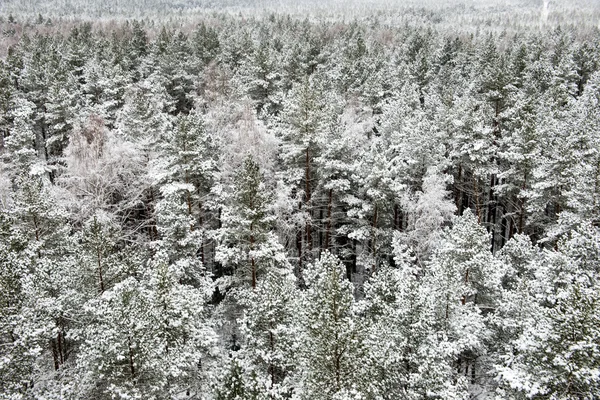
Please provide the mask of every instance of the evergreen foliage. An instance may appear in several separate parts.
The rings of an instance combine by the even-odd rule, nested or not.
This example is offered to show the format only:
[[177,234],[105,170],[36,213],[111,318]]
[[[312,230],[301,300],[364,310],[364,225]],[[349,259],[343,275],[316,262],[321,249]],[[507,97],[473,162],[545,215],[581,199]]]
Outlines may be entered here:
[[5,1],[0,4],[0,399],[346,399],[595,399],[600,391],[599,205],[600,197],[600,47],[597,3],[576,0],[570,2],[472,1],[464,6],[430,0],[415,2],[304,2],[291,8],[284,2],[264,1],[260,12],[245,1]]

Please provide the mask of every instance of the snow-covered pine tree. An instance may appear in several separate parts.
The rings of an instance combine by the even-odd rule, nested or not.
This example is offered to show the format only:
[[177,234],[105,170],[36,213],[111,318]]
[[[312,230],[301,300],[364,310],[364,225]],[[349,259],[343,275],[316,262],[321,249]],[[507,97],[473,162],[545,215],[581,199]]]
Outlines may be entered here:
[[501,273],[498,263],[490,251],[489,233],[479,224],[475,215],[468,208],[461,217],[455,217],[452,228],[445,230],[440,244],[427,267],[424,279],[435,305],[436,325],[440,333],[447,336],[449,342],[448,355],[455,357],[456,373],[468,376],[471,383],[482,383],[481,379],[485,379],[487,342],[490,336],[490,330],[485,318],[484,314],[494,310],[499,292]]
[[217,248],[216,261],[222,263],[230,272],[233,285],[246,284],[255,289],[259,278],[270,270],[286,264],[283,248],[275,234],[271,231],[274,221],[274,217],[269,209],[272,196],[269,189],[265,184],[259,165],[251,156],[247,156],[234,177],[228,203],[224,205],[221,219],[223,226],[219,234],[220,238]]
[[530,296],[524,301],[535,300],[534,304],[521,309],[520,319],[522,326],[512,344],[502,355],[502,363],[497,367],[500,387],[498,391],[502,398],[535,397],[546,399],[593,399],[600,387],[600,381],[596,372],[599,367],[598,359],[600,331],[600,301],[598,293],[598,257],[600,253],[598,228],[586,224],[571,232],[570,237],[558,241],[558,250],[547,250],[538,267],[534,269],[528,283]]
[[436,305],[423,276],[428,272],[420,266],[411,249],[404,244],[400,233],[396,232],[393,239],[394,267],[385,266],[378,270],[366,284],[364,304],[365,312],[369,319],[368,331],[365,336],[365,344],[368,350],[368,357],[363,369],[368,382],[367,391],[372,398],[393,399],[400,397],[408,399],[420,399],[430,397],[438,397],[448,399],[462,399],[467,395],[465,381],[456,377],[454,369],[455,355],[448,349],[453,347],[447,336],[438,330],[435,311]]
[[354,299],[352,283],[347,280],[345,269],[338,258],[328,252],[324,252],[319,260],[314,263],[307,271],[308,288],[304,294],[300,324],[303,330],[303,343],[299,351],[301,359],[299,363],[302,374],[300,388],[301,397],[307,399],[341,399],[353,393],[365,393],[366,387],[365,376],[360,372],[366,351],[364,340],[365,331],[364,322],[358,313]]

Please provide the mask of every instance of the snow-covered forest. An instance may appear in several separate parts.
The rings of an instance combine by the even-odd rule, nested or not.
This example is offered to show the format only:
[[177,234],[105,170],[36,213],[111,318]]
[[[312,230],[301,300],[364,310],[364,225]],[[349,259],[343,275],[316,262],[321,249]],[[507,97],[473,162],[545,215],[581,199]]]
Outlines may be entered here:
[[598,399],[600,395],[600,4],[582,0],[351,1],[151,0],[121,1],[3,0],[0,9],[0,399],[182,399],[237,400]]

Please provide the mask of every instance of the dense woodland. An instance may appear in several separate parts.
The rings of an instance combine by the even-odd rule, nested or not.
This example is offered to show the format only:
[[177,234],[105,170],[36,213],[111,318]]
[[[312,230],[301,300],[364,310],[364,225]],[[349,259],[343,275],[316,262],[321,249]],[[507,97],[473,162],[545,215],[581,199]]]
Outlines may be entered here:
[[[600,392],[600,15],[597,7],[579,8],[530,1],[528,8],[480,8],[463,4],[432,8],[395,8],[380,4],[372,13],[309,15],[301,10],[241,12],[214,9],[137,18],[64,16],[68,6],[25,10],[32,2],[7,2],[0,18],[1,43],[0,74],[0,399],[321,399],[325,400],[444,399],[596,399]],[[135,2],[139,11],[153,2]]]

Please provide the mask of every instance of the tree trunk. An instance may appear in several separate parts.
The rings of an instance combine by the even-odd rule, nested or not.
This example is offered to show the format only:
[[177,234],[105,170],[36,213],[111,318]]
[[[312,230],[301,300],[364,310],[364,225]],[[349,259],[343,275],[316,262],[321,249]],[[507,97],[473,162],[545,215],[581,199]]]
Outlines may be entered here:
[[105,290],[103,275],[102,270],[102,257],[100,249],[97,249],[97,257],[98,269],[99,283],[100,287],[99,294],[102,294]]
[[134,360],[133,358],[134,356],[131,341],[131,336],[128,336],[128,346],[129,364],[131,376],[133,378],[135,377],[135,373]]
[[255,289],[256,287],[256,269],[255,260],[253,256],[251,259],[252,277],[252,288]]
[[[524,221],[525,208],[524,210],[525,199],[521,196],[523,195],[521,193],[520,202],[519,222],[518,233],[521,235],[523,231]],[[525,172],[524,176],[524,180],[522,188],[524,191],[527,186],[527,173]]]
[[[256,287],[256,266],[254,256],[251,256],[251,274],[252,288],[255,289]],[[255,238],[254,235],[254,222],[252,222],[250,226],[250,251],[251,253],[254,249]],[[252,203],[251,202],[251,206],[252,210],[254,208]]]
[[376,272],[377,261],[376,263],[377,252],[376,233],[376,232],[378,220],[378,205],[376,204],[375,206],[372,223],[372,235],[371,242],[372,248],[373,262],[372,273]]
[[473,183],[473,191],[475,204],[476,214],[478,219],[478,223],[481,223],[481,211],[479,199],[479,191],[477,179],[474,174],[472,179]]
[[311,230],[312,218],[310,210],[309,204],[311,200],[310,175],[310,156],[309,149],[308,145],[306,149],[305,172],[305,198],[306,210],[308,217],[306,223],[306,238],[307,254],[312,250],[312,237]]
[[59,357],[58,352],[57,345],[55,339],[51,339],[50,342],[53,358],[55,372],[56,371],[59,369],[60,365]]
[[148,218],[151,222],[149,225],[150,240],[154,240],[158,239],[158,233],[156,225],[153,220],[153,205],[155,201],[154,197],[153,190],[154,189],[150,188],[150,204],[146,207],[147,209]]
[[56,341],[57,341],[57,347],[59,359],[61,366],[64,362],[64,352],[63,345],[64,343],[62,337],[62,332],[59,330]]
[[324,212],[322,207],[320,207],[319,210],[319,216],[320,228],[318,234],[318,248],[319,250],[323,249],[324,234],[323,229],[323,225],[325,224],[324,217]]
[[[466,285],[469,281],[469,269],[467,269],[465,275],[465,277],[464,281]],[[467,301],[466,295],[463,295],[461,300],[461,304],[464,305],[466,304],[466,299]]]
[[200,240],[200,251],[201,261],[204,269],[206,265],[205,262],[205,250],[204,245],[205,247],[204,239],[203,220],[202,203],[200,203],[199,206],[198,218],[199,224],[199,228],[202,229],[202,234]]
[[329,249],[330,237],[332,214],[332,201],[333,191],[331,188],[329,191],[328,207],[327,218],[327,225],[325,239],[325,249]]
[[8,133],[8,129],[5,129],[0,136],[0,154],[2,154],[5,147],[5,138],[7,138],[9,134]]
[[[298,256],[298,278],[300,279],[302,275],[303,263],[303,250],[302,245],[303,233],[301,228],[300,226],[298,230],[296,233],[296,245]],[[302,202],[300,202],[299,205],[299,212],[301,212],[302,208]]]
[[489,231],[490,231],[492,235],[491,240],[492,253],[495,254],[496,248],[495,244],[497,232],[496,221],[496,215],[497,209],[496,204],[497,200],[494,192],[494,188],[496,184],[496,178],[495,174],[491,174],[490,181],[489,195],[488,208],[488,223],[490,227]]
[[[269,362],[269,370],[271,382],[270,385],[271,390],[274,386],[275,382],[275,375],[274,366],[271,360]],[[272,325],[270,322],[269,338],[269,342],[271,353],[272,355],[274,352],[274,337],[272,331]]]
[[[186,200],[188,208],[188,216],[192,216],[192,205],[191,196],[189,192],[189,190],[187,193]],[[193,231],[194,227],[193,223],[190,223],[190,232]]]
[[40,239],[39,229],[38,224],[37,215],[34,214],[33,216],[34,230],[36,241],[39,241]]
[[455,202],[457,207],[458,215],[462,215],[463,211],[463,193],[460,186],[461,185],[462,177],[462,165],[459,165],[458,174],[458,176],[455,185],[455,192],[456,190],[455,198]]

